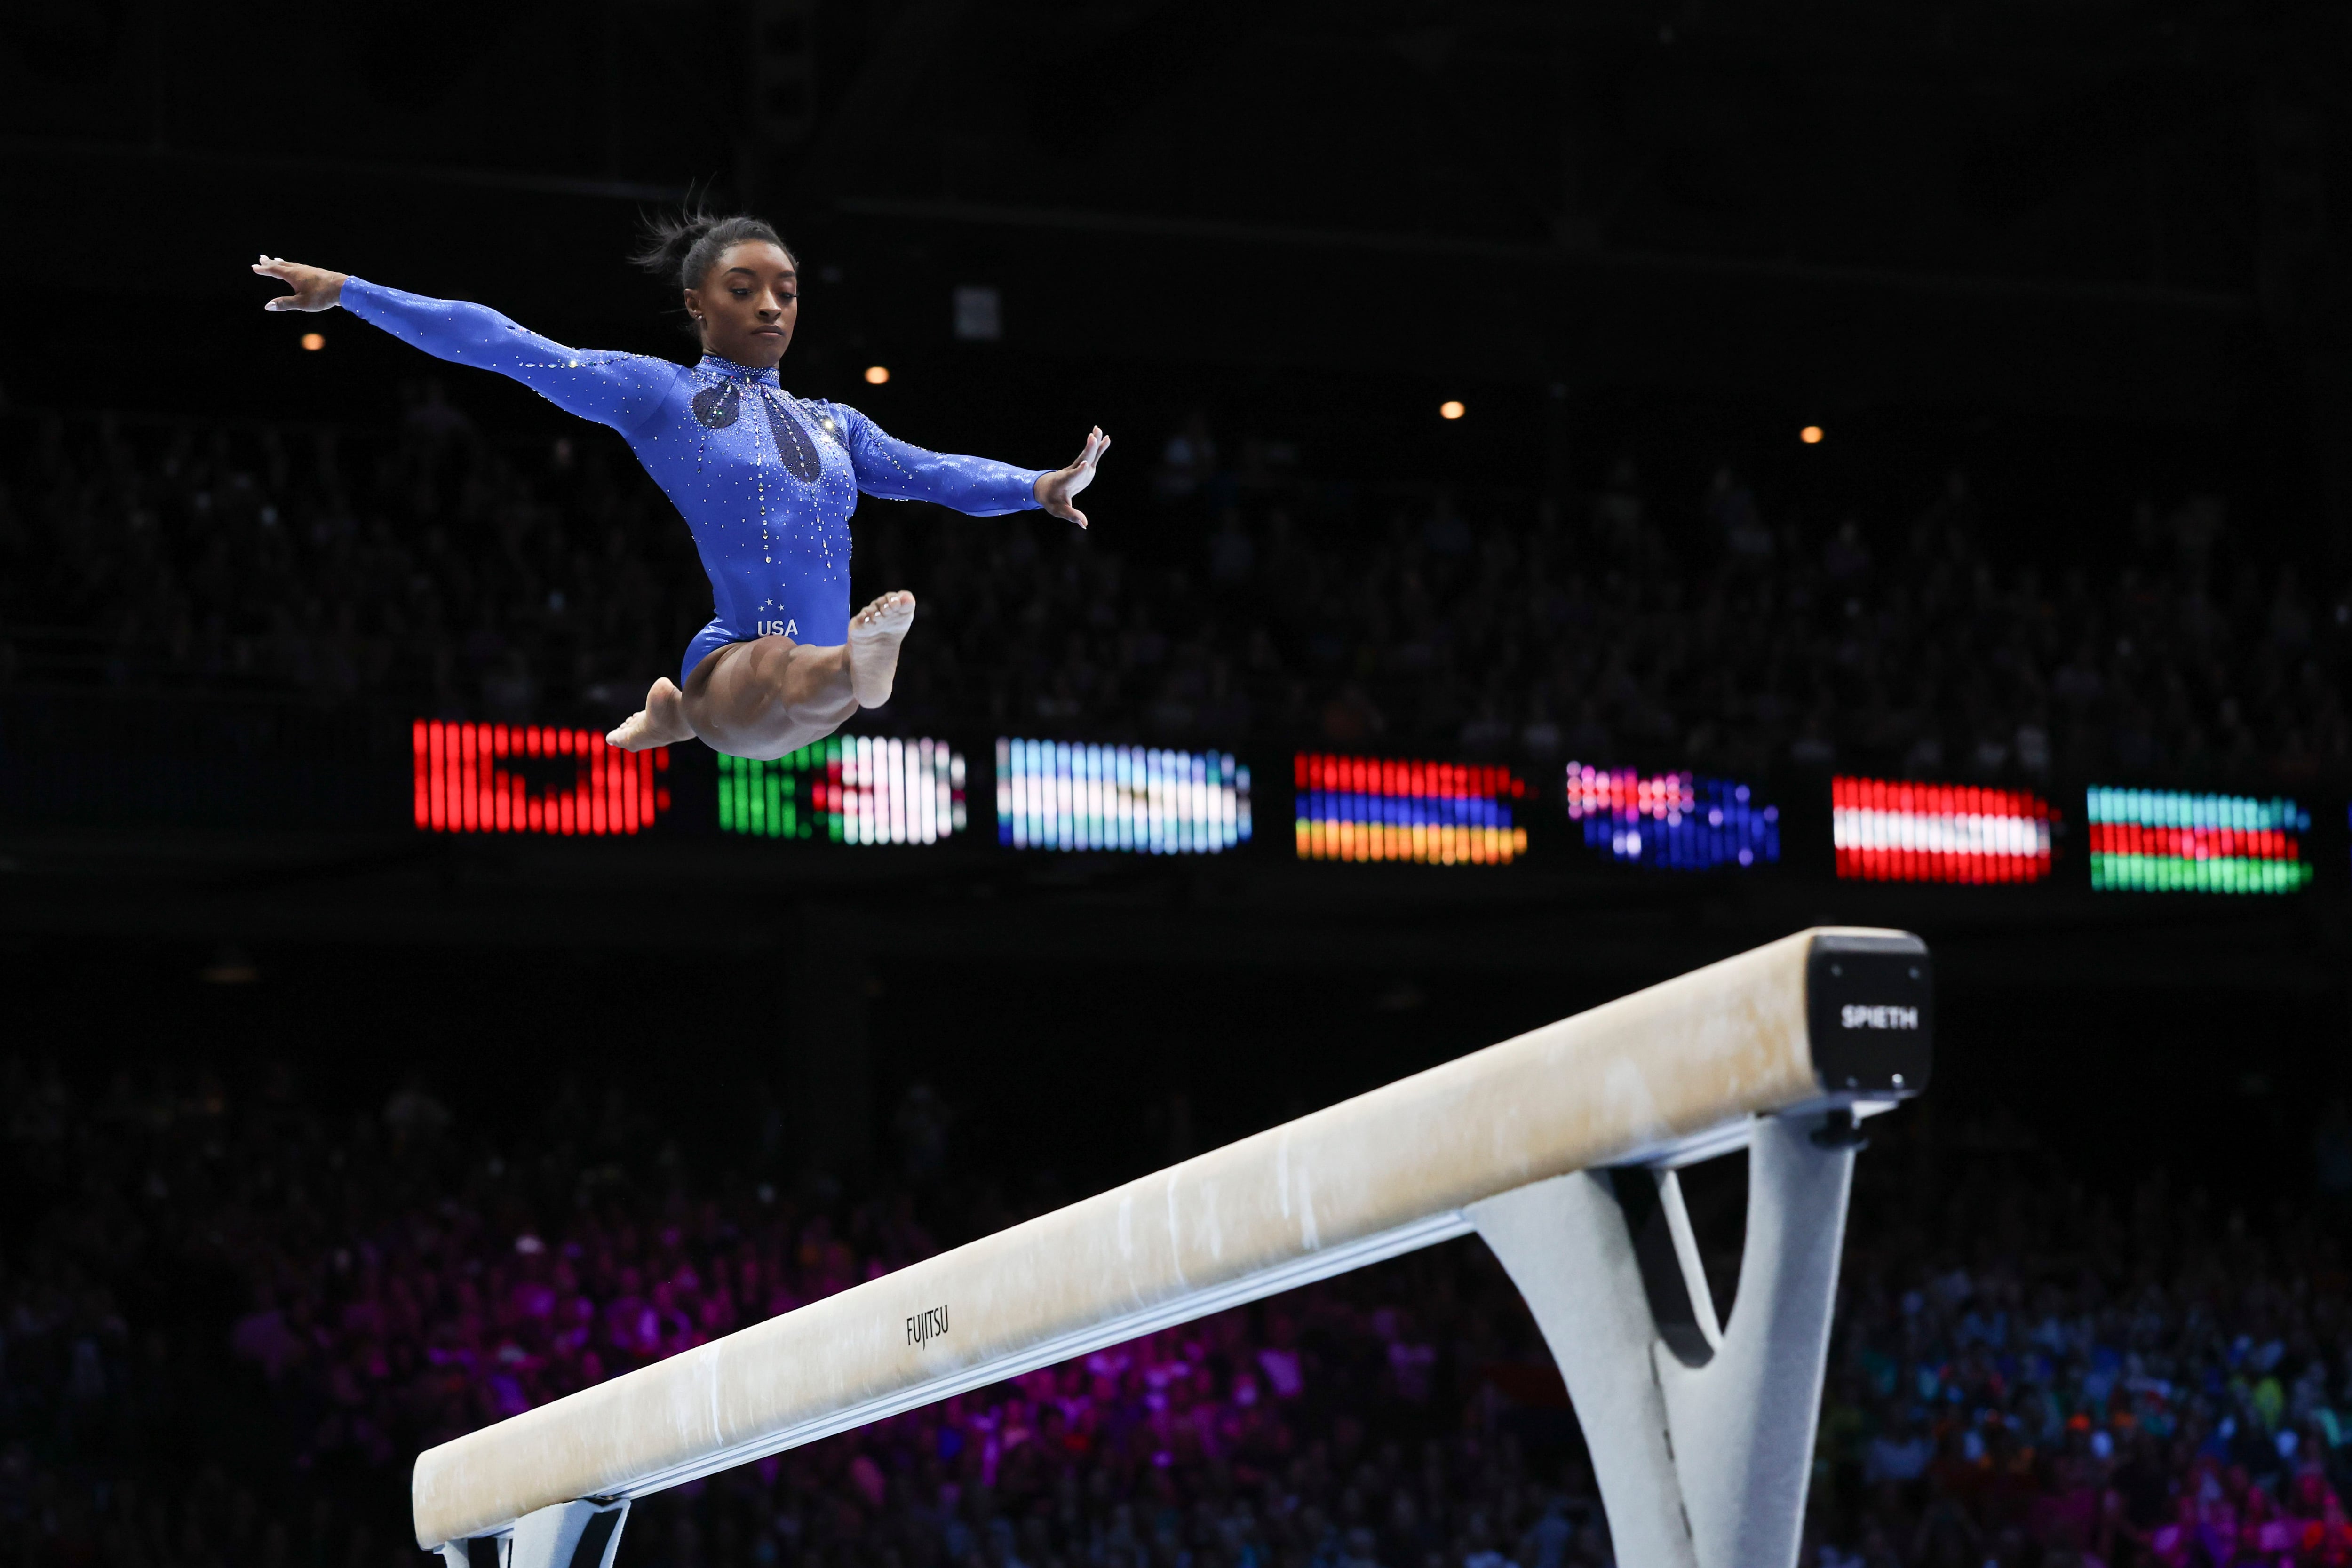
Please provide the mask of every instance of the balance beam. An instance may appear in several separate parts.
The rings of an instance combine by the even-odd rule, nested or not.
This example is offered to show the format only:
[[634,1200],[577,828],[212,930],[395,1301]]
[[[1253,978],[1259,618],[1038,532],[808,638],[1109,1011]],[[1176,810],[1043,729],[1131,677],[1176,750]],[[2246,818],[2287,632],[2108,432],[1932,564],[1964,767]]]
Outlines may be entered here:
[[[1580,1380],[1533,1279],[1600,1201],[1626,1222],[1590,1241],[1577,1289],[1614,1281],[1599,1309],[1630,1323],[1617,1363],[1664,1346],[1698,1368],[1722,1345],[1671,1169],[1754,1142],[1763,1117],[1802,1133],[1791,1167],[1832,1173],[1810,1213],[1773,1224],[1828,1234],[1828,1282],[1806,1277],[1796,1318],[1774,1311],[1768,1358],[1785,1362],[1790,1321],[1811,1371],[1798,1454],[1808,1454],[1856,1118],[1924,1089],[1931,1058],[1931,979],[1925,944],[1906,933],[1825,927],[1801,932],[1364,1094],[447,1442],[418,1456],[412,1482],[415,1538],[459,1568],[608,1568],[629,1500],[1156,1331],[1478,1229],[1530,1297],[1600,1458],[1603,1447]],[[1648,1546],[1619,1501],[1659,1512],[1688,1479],[1650,1477],[1652,1496],[1598,1465],[1622,1562],[1721,1568],[1755,1557],[1752,1547],[1709,1548],[1701,1522]],[[1755,1274],[1743,1272],[1732,1336],[1745,1326]],[[1643,1405],[1629,1418],[1666,1429],[1674,1413]],[[1789,1538],[1758,1561],[1790,1568],[1796,1538]]]

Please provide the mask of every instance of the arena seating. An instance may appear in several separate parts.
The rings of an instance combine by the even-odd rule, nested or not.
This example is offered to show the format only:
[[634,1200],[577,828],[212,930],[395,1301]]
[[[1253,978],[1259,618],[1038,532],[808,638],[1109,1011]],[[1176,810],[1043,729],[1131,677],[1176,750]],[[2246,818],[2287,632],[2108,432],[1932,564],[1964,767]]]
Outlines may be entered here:
[[[846,1194],[717,1151],[677,1163],[647,1107],[572,1081],[491,1150],[474,1132],[479,1109],[405,1089],[361,1116],[331,1110],[286,1075],[157,1068],[87,1087],[22,1058],[0,1059],[0,1177],[41,1216],[0,1245],[0,1563],[120,1568],[275,1561],[367,1568],[425,1563],[407,1538],[408,1460],[421,1447],[846,1288],[1025,1216],[965,1161],[938,1097],[918,1090],[897,1108],[895,1173]],[[2352,1479],[2352,1321],[2337,1229],[2352,1181],[2352,1124],[2325,1121],[2310,1201],[2252,1214],[2158,1176],[2123,1186],[2012,1122],[1873,1121],[1874,1149],[1860,1163],[1808,1525],[1808,1568],[2334,1563],[2347,1545],[2337,1496]],[[1207,1568],[1602,1568],[1611,1542],[1564,1394],[1517,1293],[1482,1247],[1466,1238],[1042,1371],[645,1500],[630,1524],[628,1563],[1145,1568],[1188,1560]],[[1693,1215],[1720,1302],[1731,1300],[1737,1194],[1693,1189]]]
[[[980,732],[1356,751],[1377,745],[1466,760],[1627,762],[1753,777],[1789,765],[1981,783],[2077,779],[2306,789],[2352,772],[2352,738],[2341,696],[2352,660],[2352,590],[2269,548],[2210,496],[2146,509],[2111,566],[2059,572],[1991,550],[1988,520],[1962,477],[1926,474],[1874,518],[1807,517],[1725,472],[1700,495],[1653,494],[1629,462],[1581,495],[1363,488],[1249,458],[1223,463],[1196,432],[1101,496],[1129,524],[1084,537],[1037,517],[975,521],[877,501],[859,516],[857,592],[905,584],[924,597],[923,626],[885,724],[905,733]],[[0,682],[248,689],[374,703],[415,716],[605,725],[631,708],[708,616],[708,593],[685,530],[624,456],[589,434],[535,446],[487,440],[447,402],[422,395],[403,428],[378,433],[21,415],[0,421]]]

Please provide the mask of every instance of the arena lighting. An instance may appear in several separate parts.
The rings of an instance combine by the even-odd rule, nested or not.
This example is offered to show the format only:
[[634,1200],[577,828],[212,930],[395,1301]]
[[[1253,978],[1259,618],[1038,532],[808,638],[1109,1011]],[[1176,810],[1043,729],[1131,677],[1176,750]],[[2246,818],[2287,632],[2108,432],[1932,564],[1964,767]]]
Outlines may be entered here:
[[761,837],[824,841],[854,845],[939,843],[965,829],[966,759],[942,740],[835,735],[772,762],[719,754],[718,817],[720,831]]
[[1301,752],[1294,758],[1295,829],[1297,858],[1363,861],[1407,860],[1444,865],[1506,865],[1527,853],[1527,832],[1508,803],[1528,797],[1528,785],[1508,769],[1497,766]]
[[1957,785],[1839,776],[1832,780],[1832,832],[1837,876],[1842,879],[1986,884],[2037,881],[2048,876],[2051,868],[2053,812],[2047,802],[2028,792]]
[[866,367],[864,373],[864,379],[868,384],[878,385],[887,384],[890,379],[891,372],[885,366],[877,364]]
[[415,826],[430,832],[518,832],[575,835],[635,834],[652,826],[670,806],[669,790],[656,779],[670,765],[667,747],[631,753],[608,746],[602,734],[592,730],[418,720],[412,725]]
[[2185,891],[2242,894],[2289,893],[2311,882],[2315,868],[2301,860],[2298,834],[2308,830],[2311,817],[2295,801],[2091,785],[2086,794],[2092,887],[2098,890]]
[[1779,810],[1756,799],[1751,786],[1736,781],[1678,772],[1644,775],[1633,769],[1607,770],[1570,762],[1566,768],[1566,799],[1570,819],[1580,823],[1585,845],[1619,861],[1680,871],[1777,863],[1780,858]]
[[323,350],[325,340],[323,334],[316,331],[303,333],[299,340],[300,346],[304,351],[314,352]]
[[1439,411],[1442,418],[1450,421],[1462,419],[1467,411],[1465,404],[1458,400],[1447,400],[1441,404]]
[[1824,438],[1823,428],[1816,425],[1807,425],[1801,429],[1800,438],[1802,443],[1810,445],[1820,444]]
[[1155,854],[1215,854],[1251,839],[1250,769],[1226,754],[1001,737],[995,742],[997,830],[1000,844],[1015,848],[1130,851]]

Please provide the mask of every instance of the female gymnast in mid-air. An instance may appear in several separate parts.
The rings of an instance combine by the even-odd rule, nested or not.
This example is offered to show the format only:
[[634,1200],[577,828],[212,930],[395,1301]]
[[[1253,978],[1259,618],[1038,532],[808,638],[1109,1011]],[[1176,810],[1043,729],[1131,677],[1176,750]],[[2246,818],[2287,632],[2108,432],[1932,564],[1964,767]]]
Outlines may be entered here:
[[617,429],[689,525],[713,590],[715,616],[686,648],[678,681],[656,678],[642,709],[607,735],[612,744],[635,751],[699,737],[718,750],[746,758],[775,759],[835,731],[858,708],[885,703],[916,605],[911,593],[890,592],[850,617],[848,521],[861,491],[891,499],[931,500],[975,516],[1040,508],[1085,528],[1073,499],[1089,484],[1109,439],[1097,427],[1072,465],[1051,472],[924,450],[891,438],[852,407],[784,393],[776,369],[791,341],[799,308],[797,262],[770,225],[754,217],[696,215],[655,226],[638,262],[679,286],[704,356],[691,368],[647,356],[566,349],[481,306],[420,297],[331,271],[263,256],[253,268],[293,290],[267,303],[268,310],[320,311],[339,306],[441,358],[509,374],[566,410]]

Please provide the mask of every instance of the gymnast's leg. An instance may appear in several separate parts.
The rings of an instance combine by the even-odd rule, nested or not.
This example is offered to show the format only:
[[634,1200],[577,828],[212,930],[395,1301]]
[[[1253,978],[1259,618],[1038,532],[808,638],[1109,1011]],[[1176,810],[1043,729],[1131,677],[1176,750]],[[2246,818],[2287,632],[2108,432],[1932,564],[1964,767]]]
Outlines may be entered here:
[[902,592],[884,595],[852,618],[847,644],[824,647],[809,647],[778,635],[726,645],[698,663],[683,692],[664,678],[648,691],[647,706],[608,735],[611,744],[634,751],[699,736],[719,751],[743,757],[778,758],[835,731],[859,707],[878,707],[890,696],[899,647],[912,621],[914,595]]

